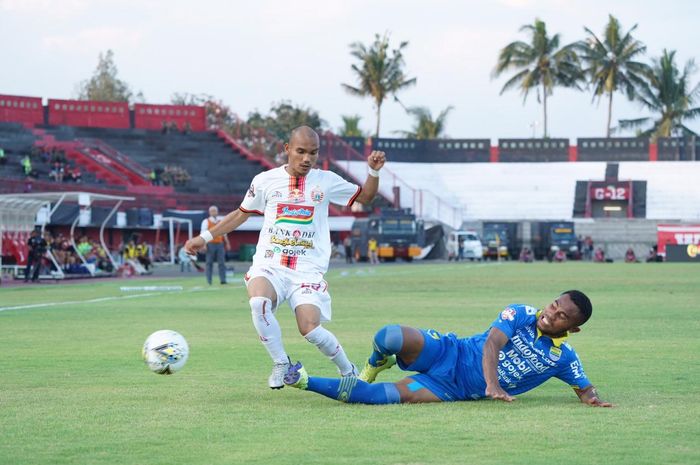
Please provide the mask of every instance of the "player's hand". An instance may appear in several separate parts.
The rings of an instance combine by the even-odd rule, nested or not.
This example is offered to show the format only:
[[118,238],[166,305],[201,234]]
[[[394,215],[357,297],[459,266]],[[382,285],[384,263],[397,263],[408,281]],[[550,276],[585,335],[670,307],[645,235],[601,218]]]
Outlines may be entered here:
[[370,168],[378,171],[384,166],[386,159],[385,152],[381,151],[372,151],[367,160]]
[[507,402],[511,402],[515,400],[515,397],[511,396],[504,390],[499,386],[487,386],[486,391],[485,390],[487,396],[495,400],[499,400]]
[[205,240],[201,236],[197,236],[187,241],[184,247],[187,254],[192,255],[196,255],[196,253],[206,245]]
[[597,397],[592,397],[583,402],[591,406],[598,407],[611,408],[615,406],[613,404],[609,402],[605,402],[601,400]]

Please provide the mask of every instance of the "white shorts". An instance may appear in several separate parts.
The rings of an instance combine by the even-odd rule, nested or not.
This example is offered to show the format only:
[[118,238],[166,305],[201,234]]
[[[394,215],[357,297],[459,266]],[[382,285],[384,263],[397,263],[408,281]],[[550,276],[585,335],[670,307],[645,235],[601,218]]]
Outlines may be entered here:
[[277,301],[273,312],[286,300],[293,311],[298,305],[308,304],[313,305],[320,309],[321,322],[331,321],[331,299],[328,289],[328,284],[321,273],[302,273],[287,268],[266,266],[251,266],[244,278],[246,288],[252,279],[259,277],[264,277],[271,283],[277,295]]

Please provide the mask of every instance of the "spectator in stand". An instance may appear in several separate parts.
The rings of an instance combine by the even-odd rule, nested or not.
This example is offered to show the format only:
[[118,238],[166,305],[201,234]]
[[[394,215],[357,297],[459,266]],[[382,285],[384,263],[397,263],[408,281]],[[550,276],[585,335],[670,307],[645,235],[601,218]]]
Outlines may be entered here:
[[636,255],[632,247],[629,247],[626,252],[625,257],[625,262],[628,263],[638,263],[638,259],[637,261]]
[[553,259],[553,260],[560,263],[566,261],[566,254],[563,249],[559,248],[559,250],[558,248],[554,254]]
[[524,247],[521,251],[519,257],[519,261],[526,263],[530,263],[533,262],[533,257],[532,252],[528,247]]
[[33,174],[32,163],[30,158],[29,155],[26,155],[22,158],[21,163],[25,176],[31,177],[35,177]]
[[167,121],[162,121],[161,128],[161,133],[163,134],[167,134],[169,131],[169,125]]
[[176,122],[175,121],[171,121],[173,122],[170,122],[170,132],[174,132],[174,133],[178,132],[178,126]]
[[149,174],[149,179],[150,179],[153,186],[157,186],[159,185],[158,176],[155,169],[153,168],[152,168]]
[[190,121],[185,121],[184,125],[183,123],[182,133],[186,135],[188,135],[192,130],[191,126],[189,122]]
[[[42,260],[46,252],[48,245],[45,239],[41,235],[39,229],[34,229],[31,234],[27,244],[29,249],[27,264],[25,268],[25,273],[24,282],[28,282],[31,275],[32,282],[38,282],[40,271],[42,264]],[[34,267],[32,272],[32,266]]]
[[606,261],[605,258],[605,254],[602,248],[598,246],[595,250],[593,257],[594,262],[598,263],[602,263]]
[[0,165],[5,165],[7,160],[6,157],[4,150],[5,149],[0,148]]
[[73,170],[72,175],[74,182],[79,183],[83,182],[82,181],[82,173],[80,167],[81,166],[76,165]]

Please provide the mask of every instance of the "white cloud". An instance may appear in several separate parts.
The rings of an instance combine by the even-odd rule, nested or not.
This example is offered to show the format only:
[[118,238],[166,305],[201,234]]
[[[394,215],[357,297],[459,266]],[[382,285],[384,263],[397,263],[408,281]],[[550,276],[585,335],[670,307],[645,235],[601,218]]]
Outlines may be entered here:
[[44,37],[42,41],[42,46],[49,51],[57,51],[66,53],[93,54],[96,52],[111,49],[135,48],[141,43],[142,37],[142,32],[122,28],[108,27],[96,28],[85,29],[72,34],[56,35]]

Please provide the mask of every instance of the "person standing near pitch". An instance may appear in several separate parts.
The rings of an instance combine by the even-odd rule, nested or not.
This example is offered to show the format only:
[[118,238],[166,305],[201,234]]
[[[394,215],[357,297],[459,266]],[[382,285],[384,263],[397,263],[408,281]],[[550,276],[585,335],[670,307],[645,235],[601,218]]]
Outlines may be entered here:
[[230,213],[219,223],[186,243],[187,252],[192,254],[217,237],[232,231],[242,224],[253,214],[264,215],[264,221],[251,267],[245,276],[253,322],[260,339],[273,361],[273,369],[268,381],[269,387],[276,390],[284,387],[283,378],[291,364],[283,345],[280,326],[274,313],[282,302],[287,300],[294,313],[300,334],[313,344],[337,366],[341,376],[357,376],[357,371],[335,336],[321,324],[331,319],[331,299],[326,282],[323,278],[329,263],[331,247],[328,211],[330,203],[347,206],[357,202],[368,204],[374,199],[379,187],[379,171],[385,164],[385,152],[373,151],[368,158],[368,175],[363,187],[351,183],[332,172],[313,168],[318,159],[320,146],[318,134],[308,126],[301,126],[291,131],[289,143],[285,145],[288,164],[256,175],[239,209]]
[[[226,276],[225,255],[230,246],[227,236],[224,234],[215,238],[207,244],[206,257],[206,278],[209,285],[212,284],[214,261],[218,263],[219,280],[222,285],[226,283]],[[217,223],[221,222],[223,218],[219,214],[218,207],[211,205],[208,210],[209,216],[202,221],[200,229],[200,234],[213,228]]]

